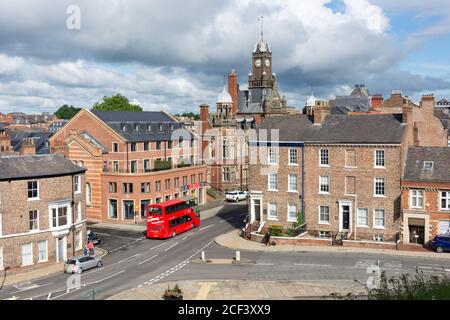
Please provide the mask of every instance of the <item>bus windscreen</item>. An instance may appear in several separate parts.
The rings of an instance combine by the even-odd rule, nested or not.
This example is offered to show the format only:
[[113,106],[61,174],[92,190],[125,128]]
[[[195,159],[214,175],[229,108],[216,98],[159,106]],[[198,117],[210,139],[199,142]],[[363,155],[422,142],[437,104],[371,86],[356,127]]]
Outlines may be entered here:
[[150,215],[161,215],[162,213],[162,209],[158,207],[150,207],[148,208],[149,214]]

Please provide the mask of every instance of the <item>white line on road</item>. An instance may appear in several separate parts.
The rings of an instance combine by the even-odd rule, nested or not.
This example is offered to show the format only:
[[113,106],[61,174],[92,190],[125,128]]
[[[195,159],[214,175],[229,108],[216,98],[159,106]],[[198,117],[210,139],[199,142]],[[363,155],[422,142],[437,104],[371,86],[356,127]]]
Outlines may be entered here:
[[275,264],[272,263],[256,263],[256,265],[271,266]]
[[159,255],[155,255],[147,259],[142,261],[139,263],[137,264],[140,265],[153,259],[157,257]]
[[118,262],[116,263],[120,263],[137,257],[141,255],[139,254],[135,254],[137,255],[134,255],[130,257],[124,258],[126,259],[121,260]]
[[193,235],[193,233],[187,235],[181,240],[184,240]]
[[164,250],[165,252],[176,246],[178,243],[177,241],[176,243],[175,243],[171,246],[167,248]]
[[315,267],[332,267],[332,265],[328,265],[312,264],[308,264],[294,263],[294,265],[299,266]]
[[37,288],[39,288],[47,286],[54,284],[55,283],[46,283],[48,284],[43,284],[41,285],[35,284],[31,286],[26,287],[22,289],[12,292],[9,294],[13,294],[26,291]]
[[127,270],[123,270],[121,271],[116,273],[102,279],[88,283],[83,285],[83,287],[93,284],[96,284],[109,279],[118,275],[126,271]]
[[215,224],[210,224],[212,225],[209,225],[199,229],[201,231],[206,229],[214,225]]
[[446,269],[442,267],[438,268],[440,267],[434,267],[422,266],[418,266],[416,267],[420,269],[424,269],[438,271],[450,272],[450,269]]

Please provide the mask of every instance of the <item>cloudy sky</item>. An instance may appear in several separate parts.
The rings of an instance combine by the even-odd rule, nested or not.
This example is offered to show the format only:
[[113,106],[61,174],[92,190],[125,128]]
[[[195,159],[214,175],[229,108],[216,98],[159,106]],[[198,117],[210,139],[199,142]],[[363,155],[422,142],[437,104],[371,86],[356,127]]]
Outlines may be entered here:
[[[391,91],[400,89],[417,101],[423,93],[434,93],[439,98],[450,98],[450,0],[190,0],[69,0],[0,0],[0,112],[20,111],[34,113],[45,111],[53,112],[64,103],[80,107],[89,107],[104,96],[120,93],[149,110],[164,109],[174,113],[198,110],[198,105],[204,102],[214,106],[217,94],[222,90],[224,75],[236,67],[241,86],[246,87],[246,80],[251,67],[251,52],[260,32],[259,16],[264,15],[265,39],[270,43],[273,53],[273,67],[279,79],[279,89],[287,97],[289,105],[301,108],[313,87],[316,96],[326,98],[349,93],[355,83],[365,83],[372,93],[389,95]],[[67,10],[74,5],[80,9],[80,29],[67,28],[67,22],[74,22]]]

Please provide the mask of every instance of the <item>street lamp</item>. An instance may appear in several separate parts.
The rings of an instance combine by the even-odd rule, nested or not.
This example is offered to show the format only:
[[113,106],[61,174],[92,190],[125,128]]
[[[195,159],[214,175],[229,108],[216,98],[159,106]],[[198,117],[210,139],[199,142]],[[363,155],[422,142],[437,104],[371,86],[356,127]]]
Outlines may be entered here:
[[10,269],[9,265],[8,267],[5,267],[3,271],[3,278],[2,282],[0,286],[0,290],[2,290],[4,283],[6,279],[6,271]]

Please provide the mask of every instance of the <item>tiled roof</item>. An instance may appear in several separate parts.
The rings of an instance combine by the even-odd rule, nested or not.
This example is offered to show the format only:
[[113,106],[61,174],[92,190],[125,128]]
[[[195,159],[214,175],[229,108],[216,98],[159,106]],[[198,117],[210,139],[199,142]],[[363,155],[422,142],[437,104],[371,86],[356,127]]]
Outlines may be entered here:
[[60,155],[52,155],[24,156],[0,157],[0,181],[4,181],[50,177],[62,176],[80,173],[82,173],[87,170],[74,164]]
[[[397,144],[401,143],[405,127],[397,115],[385,114],[387,115],[328,115],[325,119],[322,124],[314,125],[311,117],[305,115],[271,116],[267,117],[257,129],[269,129],[268,136],[269,140],[288,141],[302,141],[308,143],[343,143],[347,144],[351,143],[374,144]],[[270,129],[279,129],[279,138],[270,139]]]
[[53,132],[31,131],[23,131],[9,130],[8,133],[11,139],[11,144],[15,152],[20,151],[24,139],[32,139],[35,141],[36,149],[36,154],[50,154],[50,149],[48,145],[48,141],[50,137],[54,134]]
[[[410,181],[422,181],[445,182],[450,182],[450,147],[410,147],[408,153],[404,175],[403,179]],[[423,163],[428,161],[433,162],[432,169],[426,169]]]
[[[165,113],[160,111],[141,112],[107,111],[94,111],[93,109],[92,113],[98,117],[127,141],[132,142],[161,141],[178,140],[178,135],[189,136],[191,140],[194,136],[190,131],[183,129],[182,123],[179,122],[173,119]],[[174,130],[180,130],[180,134],[172,137]],[[160,125],[162,126],[162,130],[160,130]],[[137,125],[137,130],[135,130]]]

